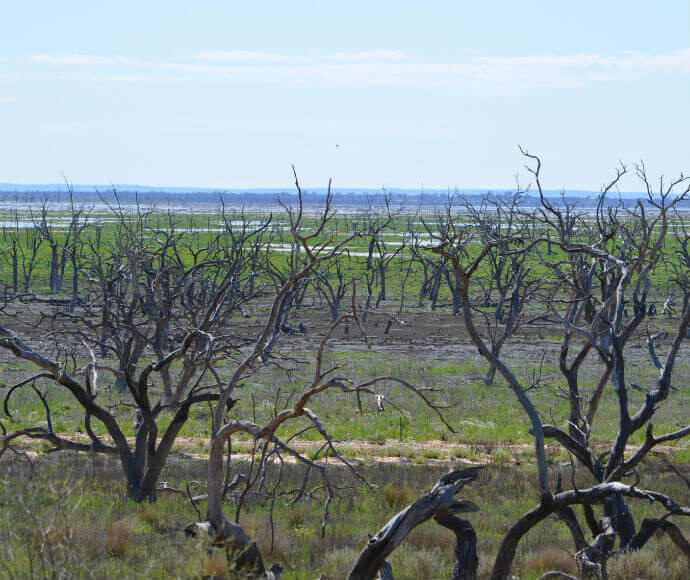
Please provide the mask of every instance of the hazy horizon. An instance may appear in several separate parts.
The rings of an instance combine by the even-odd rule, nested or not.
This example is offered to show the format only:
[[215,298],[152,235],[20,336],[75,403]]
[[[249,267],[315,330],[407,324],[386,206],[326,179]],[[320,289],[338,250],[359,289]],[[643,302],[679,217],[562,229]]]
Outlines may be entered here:
[[[34,194],[49,193],[53,194],[68,193],[70,188],[76,194],[82,197],[87,194],[107,194],[114,189],[119,193],[153,193],[185,195],[194,193],[238,195],[245,194],[297,194],[294,185],[282,188],[260,187],[247,188],[143,185],[139,184],[71,184],[61,183],[39,184],[0,183],[0,194]],[[438,196],[455,193],[462,195],[483,195],[489,193],[497,194],[516,191],[515,187],[455,188],[451,189],[427,188],[423,189],[398,187],[375,188],[338,186],[332,184],[331,191],[335,194],[379,195],[387,193],[416,197],[425,195]],[[567,197],[593,197],[599,194],[599,190],[565,189],[543,189],[544,193],[550,197],[557,197],[563,195]],[[610,198],[618,196],[626,197],[647,196],[643,191],[616,191],[609,193]],[[328,187],[299,185],[304,193],[324,194],[328,191]],[[532,197],[538,196],[538,191],[531,187],[525,194]]]

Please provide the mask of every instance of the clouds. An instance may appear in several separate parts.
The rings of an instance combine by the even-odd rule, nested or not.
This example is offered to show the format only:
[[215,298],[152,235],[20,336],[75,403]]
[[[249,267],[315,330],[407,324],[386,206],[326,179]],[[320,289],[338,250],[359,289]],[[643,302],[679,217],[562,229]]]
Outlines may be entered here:
[[94,66],[116,64],[123,64],[129,61],[121,57],[108,57],[86,54],[48,54],[38,53],[26,59],[32,63],[43,64],[53,66]]
[[578,71],[607,71],[616,72],[631,71],[688,74],[690,70],[690,47],[670,52],[653,55],[635,51],[622,51],[613,55],[605,56],[598,54],[579,54],[556,56],[479,57],[473,59],[474,63],[499,69],[501,68],[543,70]]
[[410,56],[400,50],[379,49],[374,51],[354,52],[338,52],[328,55],[329,59],[337,61],[348,61],[352,62],[373,61],[405,61],[410,59]]
[[307,62],[310,60],[306,57],[299,57],[259,51],[237,50],[223,50],[219,51],[208,51],[196,53],[192,58],[202,61],[238,63],[284,63]]
[[118,83],[155,82],[186,82],[245,83],[280,85],[289,84],[342,87],[371,87],[380,86],[420,88],[469,94],[498,95],[526,94],[537,91],[577,88],[601,82],[628,82],[655,76],[687,76],[690,72],[690,48],[663,53],[621,52],[610,55],[590,54],[495,56],[472,55],[455,62],[428,62],[412,57],[401,50],[381,49],[373,51],[341,52],[319,55],[285,55],[271,52],[240,50],[208,51],[197,53],[187,59],[161,61],[86,54],[36,54],[19,63],[13,63],[15,68],[41,67],[55,70],[76,80]]
[[318,54],[309,56],[286,55],[268,52],[241,50],[228,50],[199,52],[194,55],[195,60],[203,61],[233,63],[241,64],[264,63],[276,64],[281,63],[315,63],[321,61],[356,62],[374,61],[379,62],[384,61],[406,61],[411,57],[400,50],[379,49],[372,51],[348,52],[336,52],[322,55]]

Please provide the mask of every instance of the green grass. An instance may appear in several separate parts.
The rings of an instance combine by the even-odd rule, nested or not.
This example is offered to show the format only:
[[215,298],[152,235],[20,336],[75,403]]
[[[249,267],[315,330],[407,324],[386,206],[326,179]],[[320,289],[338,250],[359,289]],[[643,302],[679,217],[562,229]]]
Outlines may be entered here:
[[[456,432],[452,433],[444,426],[434,411],[413,394],[398,385],[382,386],[378,389],[394,402],[399,410],[385,404],[383,412],[377,412],[374,398],[363,395],[363,409],[360,415],[353,395],[334,390],[326,391],[313,399],[310,406],[324,422],[335,439],[346,441],[358,440],[376,442],[390,440],[433,441],[473,445],[530,444],[531,439],[524,413],[512,393],[499,377],[490,388],[483,381],[487,366],[479,361],[457,363],[385,356],[372,352],[329,350],[323,364],[340,365],[354,382],[374,376],[396,376],[420,387],[434,387],[429,398],[448,407],[441,412]],[[306,387],[311,366],[289,374],[271,367],[264,368],[251,378],[238,393],[238,402],[230,414],[235,418],[255,417],[260,423],[272,418],[279,386],[278,409],[283,409],[290,391]],[[39,381],[53,410],[53,427],[62,434],[84,433],[83,413],[66,390],[53,387]],[[681,381],[688,376],[688,364],[678,366],[678,390],[659,407],[654,422],[656,433],[676,430],[676,424],[685,420],[690,403],[690,391]],[[568,417],[568,404],[561,394],[566,384],[555,366],[543,365],[543,387],[531,392],[536,405],[554,417]],[[41,400],[29,389],[21,389],[13,394],[10,406],[12,418],[2,418],[8,431],[45,421]],[[208,442],[210,412],[207,406],[198,405],[192,408],[189,419],[179,436]],[[31,365],[9,359],[2,371],[1,397],[13,382],[30,375]],[[629,380],[643,385],[652,383],[656,374],[647,361],[631,362],[628,368]],[[600,420],[595,423],[593,444],[607,444],[616,434],[615,422]],[[616,414],[617,400],[612,388],[606,387],[598,417],[609,417]],[[133,437],[131,412],[127,406],[113,409],[127,437]],[[583,392],[593,389],[598,369],[593,365],[582,371]],[[103,404],[116,403],[121,397],[120,393],[103,388],[99,396]],[[645,393],[631,389],[629,396],[633,410],[643,402]],[[532,368],[521,366],[521,361],[507,359],[526,380],[531,376]],[[287,436],[308,424],[290,423],[278,434]],[[173,416],[168,412],[162,412],[160,422],[161,434]],[[318,432],[312,431],[303,436],[307,440],[319,440]],[[291,352],[295,357],[307,360],[310,352]],[[641,443],[644,434],[640,432],[630,441],[633,445]],[[94,421],[94,430],[100,434],[106,433],[102,425]],[[219,365],[219,373],[230,373],[232,368]],[[153,386],[152,393],[161,387]]]

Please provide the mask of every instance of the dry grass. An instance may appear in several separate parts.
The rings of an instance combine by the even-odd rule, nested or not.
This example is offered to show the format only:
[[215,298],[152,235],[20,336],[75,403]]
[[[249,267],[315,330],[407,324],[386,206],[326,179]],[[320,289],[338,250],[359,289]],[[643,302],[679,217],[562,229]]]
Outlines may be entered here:
[[411,503],[415,498],[415,492],[410,488],[408,484],[403,482],[404,483],[398,484],[388,483],[383,486],[383,496],[385,500],[391,508],[401,508]]
[[[25,578],[29,563],[59,572],[55,578],[134,578],[159,579],[227,575],[224,553],[210,554],[207,543],[187,540],[180,530],[197,518],[185,498],[177,495],[163,495],[155,505],[136,505],[124,500],[125,490],[114,462],[103,460],[88,481],[80,481],[89,458],[54,455],[52,468],[45,462],[37,463],[34,475],[23,463],[4,463],[8,476],[0,485],[0,501],[8,514],[0,520],[0,578]],[[277,561],[286,567],[285,580],[312,580],[319,574],[336,580],[345,577],[370,533],[374,533],[398,511],[416,499],[446,471],[446,467],[386,464],[362,467],[367,478],[381,488],[373,493],[362,487],[354,488],[346,470],[331,468],[333,480],[344,486],[332,503],[325,539],[320,534],[323,495],[291,505],[288,498],[276,499],[272,530],[269,518],[270,503],[261,494],[249,495],[240,521],[264,555],[267,565]],[[467,516],[477,531],[480,561],[479,578],[488,577],[500,540],[510,524],[536,503],[533,471],[527,466],[488,466],[474,484],[463,489],[462,496],[480,505],[480,514]],[[397,578],[447,578],[452,570],[454,535],[431,521],[414,530],[390,558]],[[563,523],[551,517],[526,535],[520,543],[513,573],[525,580],[536,578],[546,570],[575,571],[569,555],[560,546],[572,550],[572,538]],[[644,550],[611,560],[611,578],[690,578],[687,564],[667,537],[659,534]],[[677,477],[661,468],[645,465],[640,469],[643,480],[685,502],[687,490]],[[165,475],[175,486],[203,476],[204,463],[174,463]],[[283,475],[286,488],[301,483],[304,473],[300,466],[286,465]],[[630,502],[637,522],[659,511],[645,502]],[[71,472],[75,476],[48,491],[51,483]],[[688,534],[688,522],[679,519],[675,522]],[[228,501],[227,512],[231,518],[235,507]],[[586,478],[578,476],[578,486],[586,486]],[[23,496],[24,508],[14,500]],[[315,475],[309,486],[321,482]],[[275,473],[269,468],[269,480]]]
[[212,577],[224,577],[228,573],[227,558],[225,552],[221,550],[214,550],[209,556],[205,566],[205,570],[206,574]]
[[607,567],[610,580],[688,580],[690,576],[690,566],[687,560],[680,555],[670,562],[661,561],[652,546],[647,546],[640,551],[622,554],[610,560]]
[[93,558],[105,555],[119,557],[125,556],[133,544],[135,533],[135,524],[130,517],[108,523],[96,524],[77,522],[73,523],[67,532],[63,537],[68,540],[69,549],[80,551],[84,557]]
[[296,504],[293,508],[288,514],[287,523],[290,528],[294,529],[304,525],[307,512],[306,511],[304,504]]
[[[114,522],[105,528],[101,533],[101,541],[104,551],[108,554],[118,556],[123,556],[131,545],[134,533],[133,525],[131,521],[127,519],[123,519]],[[95,538],[98,538],[98,534],[96,534]]]
[[572,574],[576,573],[576,569],[572,555],[562,548],[554,546],[555,547],[548,547],[533,554],[525,555],[523,562],[523,570],[530,575],[540,575],[545,572],[550,571],[560,571]]

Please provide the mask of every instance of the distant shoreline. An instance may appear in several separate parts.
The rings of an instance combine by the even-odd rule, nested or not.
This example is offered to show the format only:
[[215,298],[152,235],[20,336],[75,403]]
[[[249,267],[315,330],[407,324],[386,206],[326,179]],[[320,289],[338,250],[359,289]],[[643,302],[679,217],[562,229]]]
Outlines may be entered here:
[[[223,203],[230,209],[247,208],[255,211],[276,209],[280,204],[293,205],[299,201],[295,191],[227,192],[210,191],[180,192],[112,190],[84,191],[75,189],[72,196],[75,204],[106,208],[110,204],[132,205],[138,203],[148,206],[154,205],[161,210],[183,211],[192,208],[198,208],[204,213],[219,209]],[[398,191],[362,190],[347,192],[337,191],[333,193],[332,206],[342,208],[356,208],[385,205],[386,201],[393,207],[416,208],[432,208],[445,206],[452,195],[456,209],[461,209],[465,199],[475,203],[484,198],[494,199],[513,195],[511,191],[495,192],[484,190],[460,190],[453,192],[402,193]],[[0,191],[0,210],[20,209],[29,211],[40,208],[44,202],[51,205],[66,205],[70,203],[69,192],[50,190],[22,191]],[[576,192],[544,191],[547,198],[557,205],[566,203],[583,208],[593,208],[597,206],[599,194],[595,192],[580,193]],[[622,203],[627,206],[636,204],[638,200],[648,205],[647,195],[640,193],[616,193],[607,194],[605,206],[615,206]],[[324,203],[326,190],[310,190],[303,191],[303,204],[320,207]],[[535,207],[540,205],[538,196],[532,192],[521,199],[520,206]],[[690,209],[690,199],[678,205],[684,209]]]
[[[131,184],[70,184],[72,192],[81,194],[106,195],[116,191],[120,194],[136,194],[181,195],[198,194],[216,196],[220,194],[229,196],[242,195],[287,195],[296,193],[295,187],[271,188],[267,187],[243,188],[160,186],[147,186]],[[343,195],[384,195],[384,194],[416,197],[423,196],[447,196],[454,193],[463,196],[483,195],[488,192],[499,193],[514,191],[509,187],[459,188],[434,188],[430,189],[390,187],[367,188],[357,187],[332,187],[332,193]],[[0,183],[0,196],[6,193],[15,194],[37,194],[68,195],[68,187],[66,183],[36,184]],[[599,191],[593,190],[570,189],[543,190],[551,198],[561,197],[562,193],[567,197],[581,198],[598,197]],[[325,187],[302,187],[304,194],[324,195],[329,189]],[[624,198],[645,196],[645,192],[619,192]]]

